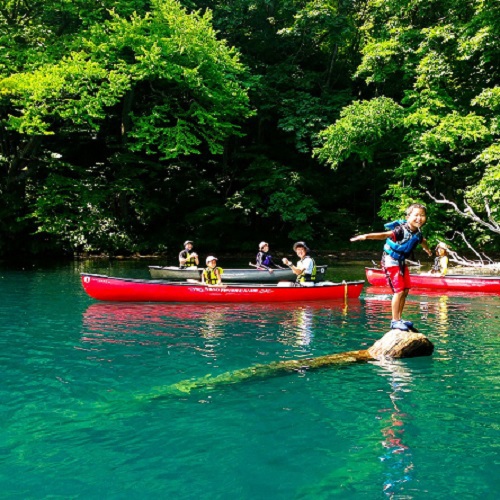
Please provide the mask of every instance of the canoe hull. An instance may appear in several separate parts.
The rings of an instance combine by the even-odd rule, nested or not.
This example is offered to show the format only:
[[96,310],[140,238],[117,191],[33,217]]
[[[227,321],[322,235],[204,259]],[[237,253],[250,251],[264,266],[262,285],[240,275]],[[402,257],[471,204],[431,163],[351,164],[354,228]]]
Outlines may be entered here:
[[[277,283],[281,281],[296,281],[296,275],[288,268],[286,269],[274,269],[272,273],[263,269],[224,269],[223,278],[223,283]],[[181,269],[177,267],[171,267],[149,266],[149,271],[152,279],[180,280],[193,279],[200,280],[202,269]],[[325,278],[327,266],[317,266],[317,281],[323,281]]]
[[349,282],[329,285],[309,287],[283,287],[268,285],[234,285],[214,287],[185,283],[174,283],[158,280],[143,280],[120,278],[89,274],[82,274],[82,284],[87,294],[95,299],[105,301],[134,302],[285,302],[298,301],[302,302],[324,300],[358,298],[364,285],[364,281]]
[[[467,276],[449,276],[441,277],[438,275],[426,275],[410,274],[411,284],[412,288],[458,291],[472,292],[491,293],[500,294],[500,277],[486,277],[469,275]],[[368,283],[374,286],[382,286],[387,287],[388,283],[384,271],[380,269],[372,268],[366,268],[366,275]]]

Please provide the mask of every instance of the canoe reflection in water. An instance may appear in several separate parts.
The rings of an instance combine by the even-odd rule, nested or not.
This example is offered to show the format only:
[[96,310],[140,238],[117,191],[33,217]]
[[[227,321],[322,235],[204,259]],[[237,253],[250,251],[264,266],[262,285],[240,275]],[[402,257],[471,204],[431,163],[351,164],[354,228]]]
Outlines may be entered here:
[[[153,344],[166,343],[161,337],[169,339],[169,346],[188,345],[188,340],[194,336],[203,337],[219,337],[225,335],[239,335],[256,332],[258,340],[275,333],[275,329],[268,330],[266,326],[279,325],[279,341],[287,344],[300,345],[308,345],[311,341],[314,322],[317,316],[334,315],[344,320],[348,311],[359,315],[360,307],[360,300],[351,300],[349,304],[338,301],[323,301],[306,303],[299,305],[295,303],[276,303],[270,304],[246,303],[224,304],[200,304],[126,303],[95,303],[89,306],[83,315],[84,332],[82,341],[94,343],[130,343]],[[229,331],[227,325],[234,325]]]
[[290,312],[290,317],[281,322],[280,329],[279,338],[281,342],[289,344],[306,346],[310,344],[313,336],[313,328],[314,310],[307,307],[299,307]]

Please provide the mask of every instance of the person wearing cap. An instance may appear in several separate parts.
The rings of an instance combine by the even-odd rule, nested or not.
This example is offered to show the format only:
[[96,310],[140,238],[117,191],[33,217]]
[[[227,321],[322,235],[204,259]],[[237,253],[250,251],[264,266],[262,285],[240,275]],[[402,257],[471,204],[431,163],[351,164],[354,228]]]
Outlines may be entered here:
[[294,244],[293,248],[300,260],[295,267],[286,257],[282,259],[283,263],[289,267],[297,276],[296,282],[301,285],[306,286],[313,286],[316,280],[316,265],[314,259],[309,254],[310,251],[305,242],[299,241]]
[[269,244],[263,240],[259,245],[259,251],[256,257],[256,267],[266,269],[272,273],[272,268],[280,268],[282,267],[274,263],[273,258],[269,252]]
[[206,259],[206,264],[207,266],[202,273],[202,283],[203,283],[209,286],[216,286],[221,285],[222,279],[223,269],[217,266],[217,258],[213,256],[208,256]]
[[193,241],[187,240],[183,243],[184,249],[179,254],[179,268],[195,267],[199,265],[199,259],[197,253],[193,251]]
[[448,270],[448,264],[449,260],[448,255],[449,248],[448,245],[442,242],[439,242],[435,249],[436,255],[432,268],[430,272],[432,274],[440,274],[440,276],[445,276]]

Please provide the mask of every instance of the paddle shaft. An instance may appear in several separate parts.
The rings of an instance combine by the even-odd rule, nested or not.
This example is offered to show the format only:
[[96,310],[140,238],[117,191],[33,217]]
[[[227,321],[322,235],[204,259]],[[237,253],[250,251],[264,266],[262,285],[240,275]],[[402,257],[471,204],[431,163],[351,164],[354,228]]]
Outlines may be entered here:
[[[259,269],[264,269],[272,273],[272,269],[269,268],[261,265],[261,266],[256,265],[250,262],[249,261],[249,266]],[[277,269],[286,269],[280,266],[277,266]]]

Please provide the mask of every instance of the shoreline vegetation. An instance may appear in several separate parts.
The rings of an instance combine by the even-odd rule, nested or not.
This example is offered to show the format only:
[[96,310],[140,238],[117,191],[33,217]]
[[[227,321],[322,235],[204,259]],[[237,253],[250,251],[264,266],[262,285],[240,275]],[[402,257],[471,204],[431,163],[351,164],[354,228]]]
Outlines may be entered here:
[[[168,266],[177,266],[177,253],[173,253],[166,252],[142,254],[137,252],[132,254],[126,254],[112,255],[101,253],[79,253],[72,255],[51,255],[37,256],[29,259],[26,257],[20,257],[0,258],[0,264],[16,263],[30,261],[38,264],[59,262],[82,261],[90,260],[101,261],[158,261],[159,265]],[[372,262],[378,265],[381,254],[381,250],[350,250],[328,251],[321,251],[313,252],[314,258],[320,262]],[[217,254],[219,259],[226,262],[245,261],[253,257],[252,252],[226,252]],[[416,255],[416,259],[424,266],[431,265],[431,260],[423,253]],[[290,256],[291,252],[275,251],[274,255],[280,259],[283,257]],[[500,253],[490,255],[496,260],[500,260]],[[467,258],[472,258],[475,256],[472,254],[463,254]]]
[[272,249],[287,249],[291,241],[304,240],[340,259],[352,254],[343,248],[352,235],[378,231],[382,224],[400,218],[411,202],[425,203],[429,212],[426,235],[431,247],[448,240],[457,252],[474,248],[489,255],[500,252],[500,157],[498,116],[500,108],[500,28],[496,1],[445,0],[405,2],[332,2],[321,0],[313,2],[134,0],[30,0],[8,0],[0,10],[0,258],[42,258],[46,254],[70,256],[82,250],[119,259],[177,248],[179,235],[194,236],[211,253],[254,250],[245,242],[272,241]]

